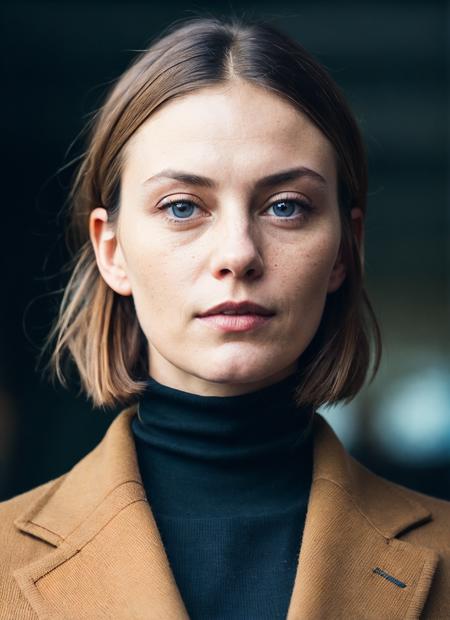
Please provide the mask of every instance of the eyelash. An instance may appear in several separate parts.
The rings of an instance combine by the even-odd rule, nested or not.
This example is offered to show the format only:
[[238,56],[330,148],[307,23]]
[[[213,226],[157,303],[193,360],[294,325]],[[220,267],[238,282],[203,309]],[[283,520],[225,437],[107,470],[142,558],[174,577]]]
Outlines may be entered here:
[[[274,219],[284,220],[290,222],[297,222],[308,217],[313,210],[313,206],[309,202],[295,198],[281,198],[271,203],[267,208],[268,209],[279,203],[285,202],[289,203],[293,203],[296,205],[301,206],[304,212],[301,216],[293,217],[280,217]],[[200,209],[202,208],[195,201],[186,199],[169,200],[157,209],[167,212],[169,208],[180,203],[192,205]],[[189,218],[177,218],[169,217],[164,212],[164,219],[170,223],[181,224],[193,221],[198,218],[187,219]]]

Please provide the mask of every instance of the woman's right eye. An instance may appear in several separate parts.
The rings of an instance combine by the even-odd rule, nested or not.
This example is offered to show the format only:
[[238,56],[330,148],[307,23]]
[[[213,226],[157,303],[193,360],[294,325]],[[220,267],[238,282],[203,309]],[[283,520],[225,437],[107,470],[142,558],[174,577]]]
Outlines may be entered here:
[[[193,214],[193,209],[200,208],[195,203],[189,200],[172,200],[162,205],[159,209],[166,212],[164,215],[165,219],[171,222],[179,223],[183,223],[183,221],[190,221],[195,218],[188,217]],[[171,217],[166,213],[172,208],[172,213],[177,217]]]

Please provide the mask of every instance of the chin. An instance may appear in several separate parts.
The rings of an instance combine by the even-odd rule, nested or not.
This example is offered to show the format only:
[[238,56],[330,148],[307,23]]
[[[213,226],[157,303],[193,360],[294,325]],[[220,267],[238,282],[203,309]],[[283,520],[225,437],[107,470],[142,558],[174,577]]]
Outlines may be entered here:
[[[273,356],[265,354],[253,359],[247,354],[242,353],[233,359],[227,358],[220,359],[220,356],[215,356],[213,361],[210,357],[203,372],[194,373],[200,378],[206,381],[222,384],[251,384],[263,382],[269,378],[274,374],[274,369]],[[283,366],[278,370],[281,372]]]

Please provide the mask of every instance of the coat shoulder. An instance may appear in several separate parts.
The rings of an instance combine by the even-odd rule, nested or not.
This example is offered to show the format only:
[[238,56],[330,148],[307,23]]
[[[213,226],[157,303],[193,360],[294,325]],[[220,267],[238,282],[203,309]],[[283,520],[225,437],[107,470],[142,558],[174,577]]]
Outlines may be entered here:
[[24,492],[16,495],[6,500],[0,502],[0,521],[2,525],[0,532],[0,541],[3,541],[4,533],[4,529],[9,524],[13,524],[15,519],[19,517],[32,507],[39,508],[40,500],[47,500],[50,495],[54,492],[67,474],[64,474],[48,481]]

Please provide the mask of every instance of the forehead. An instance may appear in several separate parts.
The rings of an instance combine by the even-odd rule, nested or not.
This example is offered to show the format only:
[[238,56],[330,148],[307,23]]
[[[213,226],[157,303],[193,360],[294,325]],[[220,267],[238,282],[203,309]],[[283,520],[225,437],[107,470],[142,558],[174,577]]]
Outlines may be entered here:
[[278,95],[261,87],[238,80],[222,85],[207,87],[173,100],[164,105],[147,119],[126,145],[123,176],[142,182],[151,174],[166,166],[182,168],[207,175],[208,170],[213,177],[232,174],[236,180],[272,172],[276,169],[287,168],[297,165],[310,167],[326,177],[332,185],[335,180],[335,156],[333,146],[308,117]]

